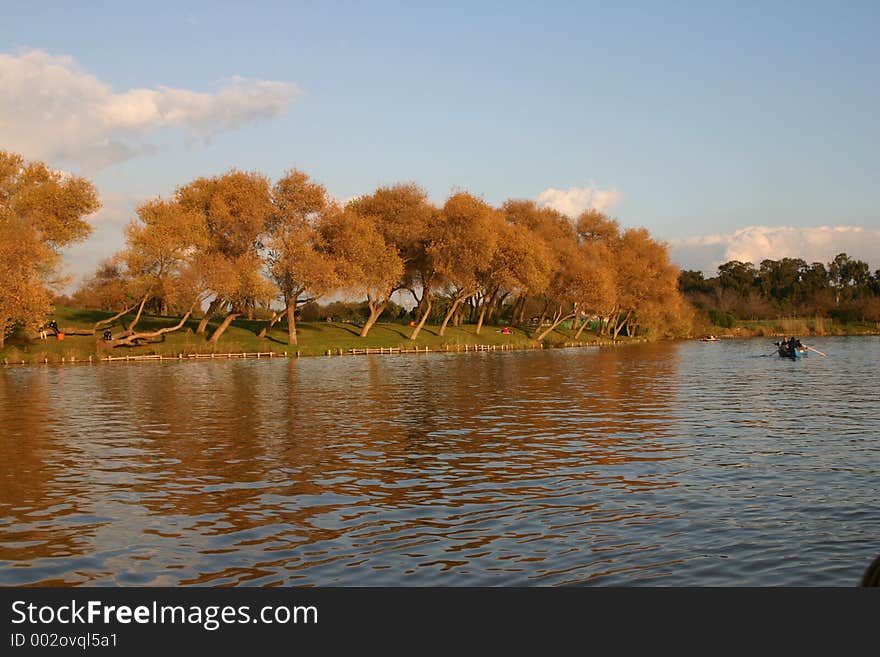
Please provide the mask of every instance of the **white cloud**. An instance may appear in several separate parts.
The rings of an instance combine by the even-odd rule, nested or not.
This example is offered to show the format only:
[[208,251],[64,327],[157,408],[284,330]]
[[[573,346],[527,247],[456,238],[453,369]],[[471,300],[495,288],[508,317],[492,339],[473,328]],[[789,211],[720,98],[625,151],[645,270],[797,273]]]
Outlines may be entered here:
[[552,208],[572,218],[576,217],[587,209],[593,209],[604,212],[622,203],[622,196],[619,191],[613,188],[604,190],[596,187],[595,183],[591,182],[588,186],[583,188],[573,187],[567,190],[560,190],[553,188],[549,188],[540,193],[536,199],[539,206]]
[[719,264],[733,260],[759,264],[763,259],[800,258],[809,263],[816,262],[829,263],[839,252],[867,262],[874,268],[880,266],[880,230],[849,226],[787,227],[750,226],[731,233],[692,237],[669,241],[672,259],[684,269],[695,269],[714,275]]
[[215,94],[161,86],[154,88],[137,88],[117,93],[106,83],[81,69],[71,57],[53,55],[40,50],[30,50],[16,56],[0,53],[0,145],[30,158],[68,161],[94,170],[135,156],[155,152],[156,146],[143,140],[150,134],[166,128],[181,129],[200,139],[256,121],[280,115],[288,109],[300,91],[296,86],[288,82],[253,80],[235,77]]

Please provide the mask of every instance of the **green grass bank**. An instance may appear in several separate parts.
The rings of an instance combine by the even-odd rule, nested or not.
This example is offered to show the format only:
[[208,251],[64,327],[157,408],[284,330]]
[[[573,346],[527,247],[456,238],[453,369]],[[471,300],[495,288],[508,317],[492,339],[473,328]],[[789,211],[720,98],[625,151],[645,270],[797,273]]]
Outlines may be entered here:
[[[439,326],[425,325],[415,342],[408,339],[413,327],[400,323],[377,323],[366,338],[359,337],[360,328],[353,323],[304,322],[297,325],[298,346],[287,345],[287,326],[279,323],[262,339],[258,335],[266,324],[265,320],[236,319],[215,345],[207,340],[220,321],[211,322],[204,335],[194,334],[199,322],[198,318],[188,321],[183,329],[159,337],[135,347],[108,348],[100,337],[106,326],[99,327],[97,335],[67,335],[60,341],[51,335],[43,340],[20,334],[10,336],[0,354],[0,360],[13,364],[93,360],[107,357],[157,355],[174,358],[180,355],[273,352],[278,355],[299,356],[323,356],[329,351],[333,354],[348,354],[350,349],[397,348],[410,351],[415,347],[432,351],[459,351],[468,346],[480,345],[519,349],[572,346],[576,332],[565,328],[557,329],[540,343],[531,338],[534,330],[511,327],[510,335],[501,333],[501,327],[485,325],[477,336],[474,325],[448,326],[444,336],[439,336]],[[113,313],[59,305],[54,316],[61,329],[90,329],[97,321],[111,317]],[[144,315],[138,325],[138,331],[148,331],[175,325],[179,318]],[[600,338],[585,330],[576,342],[583,346],[610,344],[609,337]],[[120,331],[124,322],[132,319],[127,315],[111,326],[114,332]],[[619,338],[616,343],[640,342],[644,341]]]

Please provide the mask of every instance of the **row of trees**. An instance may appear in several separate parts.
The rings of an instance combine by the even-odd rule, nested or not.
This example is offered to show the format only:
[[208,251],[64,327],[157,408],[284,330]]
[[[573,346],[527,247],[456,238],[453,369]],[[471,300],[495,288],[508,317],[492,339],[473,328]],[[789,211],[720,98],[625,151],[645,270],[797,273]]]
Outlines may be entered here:
[[[232,170],[222,175],[195,180],[178,188],[169,198],[157,198],[142,204],[126,229],[124,249],[107,261],[79,288],[74,298],[81,304],[115,311],[115,315],[86,330],[66,330],[71,333],[96,333],[101,325],[133,318],[112,336],[112,346],[129,345],[182,328],[192,315],[206,307],[195,331],[216,343],[234,319],[270,309],[262,334],[285,320],[291,345],[297,343],[297,309],[329,296],[364,300],[368,313],[359,334],[365,337],[396,294],[411,297],[416,322],[410,337],[415,340],[430,317],[439,323],[441,336],[451,324],[472,320],[478,333],[486,322],[524,322],[536,317],[535,339],[541,340],[566,320],[573,322],[579,335],[593,318],[595,330],[615,336],[680,325],[688,316],[677,289],[678,270],[670,263],[666,247],[654,241],[645,229],[622,230],[615,220],[591,210],[574,221],[550,208],[540,208],[533,201],[511,200],[496,209],[468,192],[453,193],[440,208],[429,203],[426,193],[414,183],[384,187],[342,205],[332,199],[324,187],[296,169],[274,183],[259,173]],[[98,207],[94,190],[82,179],[59,177],[58,184],[91,190],[90,203],[81,203],[64,216],[76,218],[80,230],[63,241],[46,242],[51,252],[89,233],[83,217]],[[151,332],[138,329],[145,313],[178,316],[178,323]],[[8,326],[33,321],[47,309],[43,302],[32,312],[6,311]],[[40,223],[16,206],[3,214],[34,226]],[[35,279],[45,291],[51,282],[43,269]],[[28,166],[18,159],[12,168],[23,172]]]
[[809,264],[802,259],[788,258],[777,260],[764,259],[759,266],[747,262],[731,261],[719,266],[717,276],[706,278],[698,271],[682,271],[679,278],[680,290],[697,308],[706,311],[718,324],[736,317],[747,319],[767,319],[793,315],[831,317],[846,321],[880,321],[880,269],[872,274],[867,263],[842,253],[828,263],[815,262]]
[[565,321],[577,321],[581,332],[591,317],[602,317],[599,329],[615,336],[672,324],[683,309],[677,290],[677,271],[669,261],[667,251],[643,229],[622,231],[617,223],[597,211],[585,212],[574,222],[562,214],[529,201],[509,201],[496,209],[468,192],[455,193],[439,208],[430,204],[424,191],[412,183],[384,187],[341,206],[303,172],[293,171],[273,184],[261,174],[232,171],[217,177],[198,179],[177,189],[170,199],[157,199],[141,206],[127,233],[127,248],[85,283],[78,297],[126,312],[137,309],[134,322],[114,338],[116,344],[127,344],[156,334],[139,333],[135,326],[145,306],[157,312],[188,315],[203,302],[209,305],[195,333],[205,333],[212,318],[220,321],[208,339],[215,343],[234,319],[278,299],[282,307],[265,323],[264,332],[282,319],[286,320],[290,344],[296,344],[296,310],[332,293],[365,300],[368,312],[359,334],[366,336],[397,293],[409,294],[415,306],[416,323],[410,336],[414,341],[431,316],[440,323],[439,333],[470,315],[479,333],[484,323],[506,317],[522,323],[531,311],[540,315],[535,336],[539,341]]

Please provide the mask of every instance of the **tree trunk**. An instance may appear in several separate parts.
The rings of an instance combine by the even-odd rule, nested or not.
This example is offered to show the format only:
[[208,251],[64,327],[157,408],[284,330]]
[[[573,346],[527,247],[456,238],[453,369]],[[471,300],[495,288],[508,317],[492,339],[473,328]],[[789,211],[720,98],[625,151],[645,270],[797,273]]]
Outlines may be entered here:
[[426,295],[423,288],[423,293],[421,298],[417,295],[414,289],[409,287],[405,289],[407,289],[411,294],[413,298],[416,302],[415,311],[415,316],[416,320],[420,320],[422,314],[422,310],[426,299]]
[[4,318],[5,319],[0,319],[0,349],[3,349],[5,344],[6,328],[8,320]]
[[296,300],[293,298],[292,303],[287,304],[286,314],[288,326],[288,345],[298,345],[295,321],[295,310]]
[[448,323],[452,317],[459,305],[462,299],[456,298],[453,303],[450,309],[447,313],[441,326],[439,333],[440,336],[443,336]]
[[210,337],[209,342],[216,344],[223,333],[229,326],[233,320],[241,316],[242,312],[230,312],[224,319],[220,325]]
[[554,320],[548,328],[535,338],[536,341],[541,341],[564,321],[574,316],[576,313],[571,313],[563,316],[561,308],[554,314]]
[[475,332],[478,336],[480,334],[486,312],[486,305],[485,301],[482,305],[481,311],[479,315]]
[[538,324],[538,330],[542,326],[544,321],[546,317],[547,312],[549,308],[550,302],[548,302],[550,301],[546,302],[539,319]]
[[476,334],[479,335],[487,312],[492,310],[498,291],[498,286],[492,292],[488,299],[484,295],[476,328]]
[[574,337],[575,340],[579,339],[584,329],[588,324],[590,319],[588,315],[587,317],[585,317],[584,321],[580,326],[577,331]]
[[611,330],[611,317],[617,317],[619,313],[619,307],[614,307],[607,316],[603,317],[600,326],[600,335],[609,335]]
[[135,317],[129,325],[124,331],[129,334],[134,332],[134,328],[139,322],[143,312],[146,303],[148,299],[148,295],[145,295],[140,303],[138,310]]
[[432,299],[427,294],[423,295],[423,299],[426,299],[426,307],[418,323],[409,339],[413,341],[416,340],[419,333],[425,324],[432,308]]
[[210,304],[198,326],[196,331],[196,335],[202,335],[206,330],[208,323],[222,303],[221,298],[215,298]]
[[366,337],[371,329],[387,306],[388,301],[387,300],[378,305],[373,301],[368,299],[368,306],[370,311],[370,315],[360,333],[360,337]]
[[154,337],[179,330],[189,318],[193,310],[192,306],[181,319],[178,324],[172,327],[168,327],[151,332],[133,333],[111,343],[112,347],[121,346],[130,346],[134,344],[139,340]]
[[619,315],[614,318],[614,323],[613,336],[612,334],[613,339],[617,339],[618,335],[629,319],[630,311],[627,311],[627,314],[621,322]]
[[489,323],[493,322],[497,323],[501,316],[501,310],[503,307],[504,302],[511,293],[507,292],[494,299],[489,311],[488,318]]
[[287,308],[283,309],[283,310],[275,312],[272,317],[267,324],[263,327],[258,335],[259,338],[264,338],[274,325],[279,322],[282,317],[286,314]]
[[526,295],[522,294],[517,301],[514,311],[512,315],[512,322],[518,325],[522,325],[524,320],[524,316],[527,299]]

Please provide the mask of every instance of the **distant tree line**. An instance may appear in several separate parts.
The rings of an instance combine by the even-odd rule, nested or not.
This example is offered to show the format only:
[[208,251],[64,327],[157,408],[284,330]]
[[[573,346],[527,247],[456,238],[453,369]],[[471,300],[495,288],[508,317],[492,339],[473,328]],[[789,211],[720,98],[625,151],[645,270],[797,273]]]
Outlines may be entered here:
[[782,317],[827,317],[843,322],[880,321],[880,269],[872,274],[868,264],[842,253],[828,263],[817,262],[809,263],[799,258],[765,259],[757,267],[750,262],[732,261],[719,265],[717,276],[706,278],[701,271],[686,270],[679,274],[679,288],[696,309],[705,313],[716,325],[729,326],[737,319],[772,319]]
[[[384,187],[340,205],[302,171],[293,170],[274,183],[260,173],[233,170],[218,176],[197,179],[177,188],[168,198],[156,198],[140,205],[125,232],[125,248],[104,262],[74,293],[76,304],[115,312],[89,329],[67,329],[74,334],[95,334],[101,326],[125,322],[109,341],[112,346],[125,346],[181,329],[193,315],[200,320],[194,332],[216,343],[236,318],[265,316],[262,335],[280,322],[286,323],[289,343],[297,344],[296,321],[315,316],[318,301],[329,298],[362,299],[364,313],[360,334],[365,337],[384,312],[399,318],[407,312],[394,304],[391,296],[406,294],[413,303],[411,340],[415,340],[427,321],[438,324],[441,336],[449,326],[472,321],[478,334],[485,323],[534,324],[533,338],[540,341],[565,322],[580,334],[586,329],[611,336],[688,331],[689,310],[678,291],[679,270],[670,263],[666,246],[653,240],[646,229],[622,229],[616,221],[592,209],[574,219],[526,200],[510,200],[495,208],[468,192],[455,192],[439,208],[430,203],[424,190],[409,182]],[[83,218],[99,206],[91,184],[76,178],[28,182],[27,167],[44,167],[3,152],[7,176],[19,197],[36,194],[28,185],[73,185],[83,193],[83,199],[69,198],[69,209],[53,199],[40,209],[1,198],[0,230],[27,232],[47,247],[31,270],[32,287],[17,296],[38,298],[39,303],[15,305],[0,296],[0,314],[5,332],[36,322],[46,311],[58,248],[88,235],[89,227]],[[144,313],[178,317],[178,323],[155,330],[139,329]],[[76,226],[69,235],[51,237],[42,224]],[[15,281],[2,272],[0,290]]]

